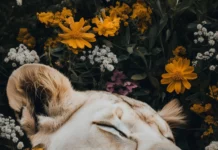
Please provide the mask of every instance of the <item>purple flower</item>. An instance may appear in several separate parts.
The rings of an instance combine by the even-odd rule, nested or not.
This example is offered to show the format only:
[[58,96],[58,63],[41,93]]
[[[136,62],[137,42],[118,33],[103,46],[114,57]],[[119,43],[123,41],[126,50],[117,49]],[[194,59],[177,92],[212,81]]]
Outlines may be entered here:
[[106,90],[112,93],[114,92],[114,89],[115,83],[111,82],[107,82],[106,85]]
[[112,75],[111,80],[115,82],[117,86],[118,85],[122,85],[123,83],[123,81],[121,80],[126,79],[126,77],[123,73],[122,71],[115,70],[113,73],[113,77]]
[[125,95],[125,96],[129,94],[129,91],[128,90],[120,89],[118,90],[118,94]]
[[138,87],[137,84],[133,83],[135,82],[126,81],[124,84],[124,88],[125,86],[131,94],[132,90],[133,89]]

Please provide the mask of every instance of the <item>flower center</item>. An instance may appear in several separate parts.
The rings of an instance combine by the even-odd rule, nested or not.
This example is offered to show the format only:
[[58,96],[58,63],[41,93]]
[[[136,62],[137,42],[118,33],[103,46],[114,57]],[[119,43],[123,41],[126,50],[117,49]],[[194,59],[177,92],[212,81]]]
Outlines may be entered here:
[[71,32],[71,37],[75,39],[81,38],[82,36],[81,32],[75,31],[73,32]]
[[174,81],[175,80],[178,81],[183,80],[183,76],[181,72],[177,71],[175,72],[174,73],[172,77]]

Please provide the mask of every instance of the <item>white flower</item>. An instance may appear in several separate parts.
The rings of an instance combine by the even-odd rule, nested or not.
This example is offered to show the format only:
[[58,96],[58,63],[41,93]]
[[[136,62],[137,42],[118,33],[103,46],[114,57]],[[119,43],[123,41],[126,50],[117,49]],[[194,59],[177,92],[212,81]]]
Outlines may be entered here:
[[198,61],[196,60],[194,61],[192,61],[192,66],[196,67],[195,66],[197,65]]
[[205,150],[218,150],[218,142],[216,141],[212,141],[209,145],[205,147]]
[[207,30],[204,26],[202,29],[202,32],[207,32]]
[[204,25],[208,23],[206,21],[202,21],[202,25],[203,23]]
[[93,66],[94,62],[93,59],[92,61],[91,59],[90,62]]
[[14,48],[10,48],[9,52],[14,53],[16,53],[16,49]]
[[202,36],[201,35],[203,34],[202,31],[198,31],[198,35]]
[[16,0],[18,6],[22,6],[22,0]]
[[114,70],[114,66],[109,64],[106,66],[109,71],[113,71]]
[[9,62],[9,58],[6,57],[4,60],[5,63],[8,63]]
[[80,58],[83,62],[84,60],[85,62],[86,58],[85,56],[81,56]]
[[203,26],[200,24],[198,24],[197,27],[198,30],[201,30]]
[[209,55],[209,53],[210,52],[206,51],[205,50],[204,55]]
[[13,137],[12,140],[14,143],[17,143],[19,139],[17,137]]
[[101,53],[102,55],[106,55],[107,51],[106,49],[101,49]]
[[19,149],[22,149],[24,146],[23,142],[19,142],[17,145],[18,150]]
[[218,55],[216,55],[216,60],[218,60]]
[[201,44],[204,40],[204,38],[203,37],[199,37],[198,40]]
[[88,58],[91,60],[93,60],[94,56],[93,55],[89,55]]
[[198,42],[198,40],[196,39],[194,39],[194,43],[197,44]]
[[108,51],[106,52],[110,52],[110,50],[111,52],[110,47],[109,47],[104,48]]
[[203,56],[203,59],[206,60],[210,59],[210,56]]
[[215,41],[213,40],[209,40],[208,42],[212,47],[215,43]]
[[210,53],[209,56],[212,57],[214,53]]
[[100,68],[101,72],[105,72],[105,69],[103,65],[100,65]]
[[209,52],[214,53],[215,53],[216,49],[215,51],[215,48],[211,48],[209,51]]
[[213,36],[214,34],[215,33],[211,31],[207,33],[210,35],[208,36]]
[[198,32],[194,32],[194,36],[197,36],[198,34]]
[[217,40],[218,40],[218,33],[217,31],[214,35],[214,39]]
[[17,64],[16,63],[12,63],[12,67],[17,67]]
[[213,65],[212,64],[209,68],[210,71],[214,71],[216,68],[217,67]]

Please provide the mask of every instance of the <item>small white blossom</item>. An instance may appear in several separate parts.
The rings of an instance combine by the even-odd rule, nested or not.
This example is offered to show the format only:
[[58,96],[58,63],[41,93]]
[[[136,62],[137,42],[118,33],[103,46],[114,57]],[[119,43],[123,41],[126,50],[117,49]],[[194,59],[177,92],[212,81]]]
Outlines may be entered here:
[[194,36],[197,36],[198,34],[198,32],[194,32]]
[[203,34],[202,31],[198,31],[198,35],[202,36],[201,35]]
[[204,40],[204,38],[203,37],[199,37],[198,40],[201,44]]
[[4,62],[8,63],[9,62],[9,58],[6,57],[4,60]]
[[12,67],[17,67],[17,64],[16,63],[12,63]]
[[200,24],[198,24],[197,27],[198,30],[201,30],[203,26]]
[[218,60],[218,55],[216,55],[216,60]]
[[18,150],[19,149],[22,149],[24,146],[23,142],[19,142],[17,145]]
[[108,63],[107,68],[109,71],[113,71],[114,70],[114,66],[109,64]]
[[202,21],[203,26],[204,25],[208,23],[206,21]]
[[214,71],[216,68],[217,67],[213,65],[212,64],[209,68],[210,71]]
[[81,56],[80,58],[83,62],[84,60],[85,62],[86,58],[85,56]]
[[194,39],[194,43],[197,44],[198,42],[198,40],[196,39]]
[[192,61],[192,66],[196,67],[195,66],[197,65],[198,61],[196,60],[194,61]]
[[207,32],[207,30],[204,26],[202,29],[202,32]]
[[208,41],[209,45],[213,46],[215,43],[215,41],[214,40],[210,40]]
[[209,145],[205,147],[205,150],[218,150],[218,141],[212,141]]
[[218,40],[218,32],[215,32],[214,37],[215,40]]
[[216,48],[212,48],[208,51],[211,53],[215,53],[216,50],[214,49]]
[[13,137],[12,141],[15,143],[17,143],[19,139],[17,137]]
[[209,53],[210,52],[206,51],[205,50],[204,55],[209,55]]

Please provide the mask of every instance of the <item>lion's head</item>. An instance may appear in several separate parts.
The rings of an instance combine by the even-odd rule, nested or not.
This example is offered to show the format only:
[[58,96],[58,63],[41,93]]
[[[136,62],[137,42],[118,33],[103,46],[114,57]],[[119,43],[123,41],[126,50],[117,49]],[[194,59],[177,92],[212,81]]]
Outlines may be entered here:
[[167,104],[161,111],[157,112],[148,105],[139,101],[123,96],[101,91],[92,91],[80,92],[73,89],[68,79],[58,71],[48,66],[36,64],[24,65],[13,72],[8,81],[7,92],[10,106],[15,112],[18,120],[30,139],[33,146],[43,144],[47,150],[180,150],[175,144],[173,135],[170,126],[180,125],[184,123],[184,117],[182,114],[182,109],[179,105],[176,99]]

